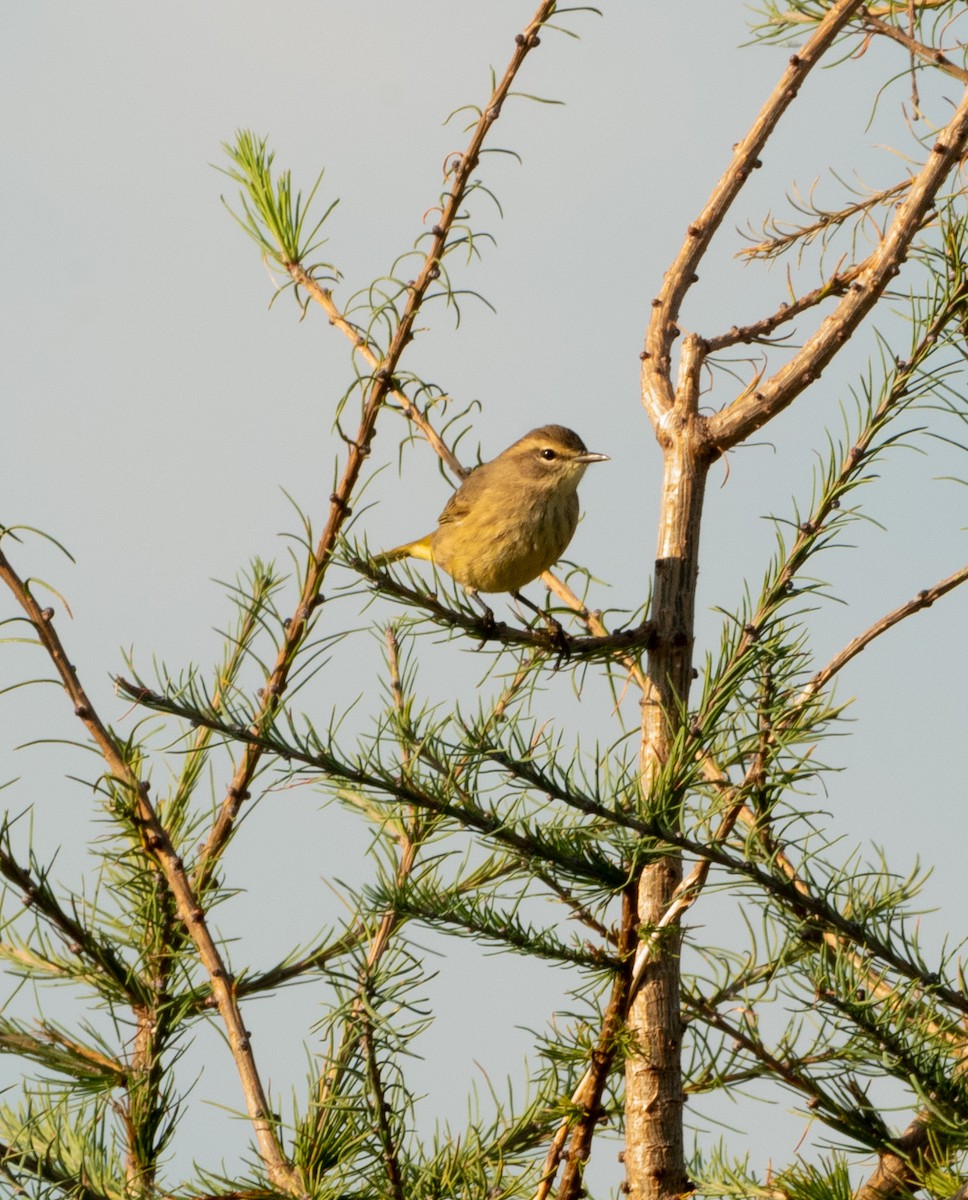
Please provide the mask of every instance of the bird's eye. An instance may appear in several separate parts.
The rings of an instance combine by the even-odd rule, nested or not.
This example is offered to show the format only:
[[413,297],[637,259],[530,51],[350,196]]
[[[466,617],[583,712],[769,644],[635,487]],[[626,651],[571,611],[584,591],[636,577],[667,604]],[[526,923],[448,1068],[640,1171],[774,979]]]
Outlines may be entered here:
[[558,457],[556,451],[550,448],[546,448],[540,451],[540,455],[542,459],[549,462],[554,460]]

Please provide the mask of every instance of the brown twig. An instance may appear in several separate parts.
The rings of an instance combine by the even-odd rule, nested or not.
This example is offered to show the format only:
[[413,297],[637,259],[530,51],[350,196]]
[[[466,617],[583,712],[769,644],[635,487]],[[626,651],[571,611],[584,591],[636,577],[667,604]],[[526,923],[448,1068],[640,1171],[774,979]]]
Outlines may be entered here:
[[[774,17],[773,23],[778,24],[794,25],[817,24],[817,18],[811,14],[796,10],[789,10]],[[873,4],[866,6],[865,15],[884,16],[890,16],[896,14],[899,0],[889,0],[884,4]],[[923,9],[943,8],[950,6],[950,0],[918,0],[919,7]]]
[[[557,1195],[557,1200],[575,1200],[584,1195],[584,1177],[591,1151],[593,1137],[600,1122],[602,1097],[614,1064],[627,1009],[630,983],[630,975],[626,965],[614,978],[611,994],[591,1056],[591,1062],[581,1087],[572,1098],[579,1111],[579,1115],[572,1128],[567,1157]],[[630,948],[627,943],[622,948],[627,956]],[[627,929],[631,923],[623,922]]]
[[[305,291],[327,314],[330,324],[344,334],[353,344],[356,352],[363,358],[374,374],[382,369],[383,359],[359,330],[345,316],[336,303],[330,290],[321,286],[300,264],[293,262],[285,265],[294,282]],[[417,426],[434,451],[456,478],[463,480],[469,472],[452,452],[420,409],[401,388],[390,386],[387,394],[394,399],[408,419]]]
[[3,1029],[0,1033],[0,1045],[4,1052],[13,1052],[43,1064],[48,1058],[51,1045],[61,1047],[71,1056],[71,1072],[78,1071],[78,1060],[88,1069],[92,1079],[110,1079],[118,1086],[124,1086],[130,1082],[129,1072],[123,1064],[106,1056],[86,1045],[66,1036],[62,1031],[42,1021],[37,1024],[41,1037],[18,1029]]
[[898,43],[908,50],[913,58],[919,58],[939,70],[964,84],[968,84],[968,70],[957,66],[939,49],[926,45],[896,26],[879,18],[869,9],[865,14],[862,26],[864,30],[883,36]]
[[[282,699],[298,651],[308,633],[313,612],[320,603],[320,587],[344,523],[350,512],[350,501],[373,437],[377,417],[393,385],[393,374],[408,343],[412,340],[414,323],[427,292],[439,273],[450,230],[459,212],[486,136],[497,119],[514,79],[528,54],[539,44],[539,29],[555,9],[555,0],[542,0],[526,29],[517,36],[511,60],[483,110],[464,153],[451,162],[452,183],[433,231],[433,241],[415,281],[409,287],[407,300],[387,350],[376,365],[355,437],[350,443],[340,482],[332,495],[329,517],[315,548],[293,617],[289,622],[273,668],[266,682],[255,722],[260,727],[271,719]],[[250,743],[243,752],[216,820],[199,855],[194,876],[196,889],[203,891],[234,826],[238,812],[248,793],[262,754],[258,744]],[[310,280],[300,264],[290,264],[290,272],[295,271],[304,286]]]
[[[570,1136],[567,1158],[556,1200],[575,1200],[583,1194],[583,1179],[591,1148],[592,1139],[601,1115],[601,1100],[614,1063],[619,1037],[627,1011],[631,975],[627,966],[616,974],[589,1066],[570,1097],[570,1105],[578,1114],[571,1113],[562,1120],[549,1145],[540,1181],[533,1200],[548,1200]],[[620,926],[624,931],[620,945],[620,956],[629,963],[631,947],[627,931],[633,927],[632,915],[626,912]]]
[[708,354],[739,344],[747,344],[766,341],[776,329],[829,298],[842,296],[862,269],[861,265],[834,274],[821,285],[779,308],[775,313],[745,326],[734,326],[723,334],[705,339],[705,349]]
[[942,596],[968,581],[968,564],[951,575],[928,588],[922,589],[916,596],[885,615],[852,640],[830,660],[827,665],[814,675],[804,689],[804,695],[814,695],[828,684],[833,676],[877,638],[908,617],[929,607]]
[[751,394],[746,394],[709,418],[706,432],[713,444],[723,452],[748,437],[788,406],[807,387],[816,380],[880,298],[889,281],[897,274],[913,239],[932,210],[938,190],[963,157],[968,143],[968,94],[967,90],[949,124],[941,131],[924,166],[912,180],[910,188],[876,250],[865,260],[864,269],[834,310],[791,359]]
[[[744,248],[739,253],[739,257],[754,258],[773,258],[799,242],[811,239],[842,224],[853,216],[869,211],[905,192],[910,186],[912,180],[908,177],[857,202],[835,211],[823,212],[816,221]],[[858,268],[852,268],[852,277]]]

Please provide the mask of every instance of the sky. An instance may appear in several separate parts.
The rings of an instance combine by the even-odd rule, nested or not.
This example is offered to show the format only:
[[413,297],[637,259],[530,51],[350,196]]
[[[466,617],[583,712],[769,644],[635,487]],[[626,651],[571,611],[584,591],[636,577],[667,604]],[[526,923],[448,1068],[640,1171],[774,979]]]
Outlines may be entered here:
[[[285,564],[296,504],[321,526],[341,448],[332,417],[353,376],[348,346],[316,311],[301,315],[288,295],[278,297],[256,250],[226,210],[237,202],[222,146],[241,128],[262,135],[305,192],[322,169],[321,204],[338,199],[319,255],[341,270],[340,303],[388,270],[424,229],[441,187],[441,163],[467,140],[459,106],[484,102],[532,8],[512,0],[473,6],[443,0],[186,4],[69,6],[38,0],[0,10],[2,442],[0,522],[43,530],[73,555],[30,535],[10,554],[17,568],[55,588],[62,637],[98,707],[124,730],[136,722],[110,684],[131,653],[141,670],[214,660],[229,613],[224,586],[255,556]],[[639,353],[651,299],[688,226],[783,67],[790,48],[748,44],[751,9],[733,0],[619,0],[566,20],[579,39],[547,31],[520,78],[518,90],[563,102],[508,101],[491,143],[520,155],[490,155],[481,168],[501,207],[479,203],[474,219],[496,239],[460,278],[494,307],[467,298],[458,328],[443,307],[428,312],[405,365],[476,411],[464,455],[490,457],[529,428],[552,420],[570,426],[612,462],[589,471],[580,491],[585,516],[568,554],[598,578],[595,605],[633,610],[644,601],[654,554],[660,459],[638,392]],[[842,677],[840,697],[858,696],[821,805],[848,845],[883,846],[897,871],[929,865],[930,938],[959,937],[967,916],[961,887],[964,782],[960,759],[968,701],[962,663],[968,599],[957,593],[866,651]],[[837,203],[837,178],[887,183],[913,146],[902,117],[903,82],[874,103],[878,81],[906,63],[878,46],[846,72],[814,74],[709,259],[682,323],[709,334],[771,311],[787,292],[784,265],[754,270],[736,262],[744,225],[784,211],[791,188]],[[870,490],[875,525],[856,530],[856,548],[824,562],[840,604],[825,605],[814,636],[818,664],[877,617],[964,562],[964,490],[939,478],[965,474],[960,455],[938,444],[931,453],[897,453]],[[713,471],[701,569],[699,650],[716,649],[721,609],[736,607],[747,576],[756,588],[774,541],[770,517],[809,503],[814,468],[872,342],[722,468]],[[337,868],[320,843],[362,854],[361,834],[309,789],[263,801],[237,851],[240,879],[273,880],[272,897],[241,895],[219,920],[246,952],[271,954],[273,920],[330,910]],[[440,1016],[425,1050],[428,1089],[442,1061],[462,1065],[441,1106],[462,1109],[474,1062],[499,1043],[496,1071],[512,1070],[561,985],[519,963],[509,965],[427,935],[428,952],[443,954],[435,995]],[[30,808],[39,853],[78,885],[90,864],[82,845],[95,825],[88,792],[65,777],[78,769],[32,739],[78,737],[64,698],[49,686],[0,701],[0,781],[20,777],[4,794],[12,813]],[[366,509],[352,532],[378,548],[427,533],[450,492],[428,453],[408,451],[397,471],[396,432],[388,426],[378,439]],[[446,646],[431,651],[423,681],[433,695],[472,694],[481,668]],[[376,638],[371,663],[340,662],[320,705],[375,695]],[[770,1142],[761,1131],[739,1135],[761,1159],[786,1157],[803,1127],[795,1118]],[[0,685],[45,670],[26,646],[0,647]],[[217,1094],[219,1038],[209,1031],[188,1058],[209,1072],[198,1096]],[[280,1045],[279,1085],[302,1077],[301,1044]],[[346,619],[373,626],[389,609],[357,607],[342,599]],[[462,1017],[485,981],[489,1001],[469,1031]],[[564,679],[548,685],[560,705],[579,705]],[[199,1147],[221,1117],[204,1105]]]

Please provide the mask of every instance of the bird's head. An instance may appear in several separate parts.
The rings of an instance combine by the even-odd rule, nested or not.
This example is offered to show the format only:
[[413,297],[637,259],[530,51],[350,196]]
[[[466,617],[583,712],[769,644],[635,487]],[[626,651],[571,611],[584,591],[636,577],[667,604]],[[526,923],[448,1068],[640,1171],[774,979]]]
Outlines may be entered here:
[[530,431],[500,455],[500,460],[505,460],[530,484],[538,488],[558,488],[575,490],[588,464],[609,460],[609,456],[588,451],[582,439],[573,431],[561,425],[546,425]]

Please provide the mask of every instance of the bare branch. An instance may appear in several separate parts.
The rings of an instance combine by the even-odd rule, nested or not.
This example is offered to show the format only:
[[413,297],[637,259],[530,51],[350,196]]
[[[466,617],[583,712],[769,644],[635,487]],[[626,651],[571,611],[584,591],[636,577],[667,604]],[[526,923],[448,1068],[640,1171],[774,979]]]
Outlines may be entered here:
[[732,447],[756,431],[786,407],[816,379],[876,303],[904,260],[912,241],[933,208],[937,192],[964,155],[968,138],[968,95],[966,91],[951,121],[940,133],[924,166],[915,178],[884,237],[834,311],[807,341],[799,352],[751,394],[746,394],[708,419],[707,432],[712,442],[722,451]]
[[776,313],[745,326],[734,326],[725,333],[705,340],[705,349],[710,354],[738,344],[748,344],[767,341],[775,330],[829,298],[842,296],[862,268],[858,266],[832,275],[825,283],[777,309]]
[[865,15],[862,25],[863,29],[886,37],[898,43],[907,49],[914,58],[919,58],[941,71],[964,84],[968,84],[968,71],[956,65],[939,49],[924,44],[902,30],[868,11]]
[[921,590],[918,595],[887,614],[850,642],[821,670],[812,677],[804,690],[804,696],[813,695],[827,685],[832,677],[873,641],[906,618],[929,607],[942,596],[968,581],[968,564],[945,579],[928,588]]
[[677,320],[684,298],[695,280],[698,267],[716,232],[753,169],[759,165],[759,155],[783,114],[795,98],[803,81],[836,38],[862,8],[863,0],[836,0],[804,47],[792,56],[785,72],[744,137],[735,147],[732,161],[716,186],[701,213],[689,226],[686,239],[665,277],[653,308],[645,340],[642,374],[642,398],[655,429],[659,432],[674,401],[669,375],[672,344],[677,332]]

